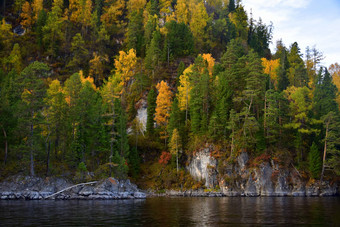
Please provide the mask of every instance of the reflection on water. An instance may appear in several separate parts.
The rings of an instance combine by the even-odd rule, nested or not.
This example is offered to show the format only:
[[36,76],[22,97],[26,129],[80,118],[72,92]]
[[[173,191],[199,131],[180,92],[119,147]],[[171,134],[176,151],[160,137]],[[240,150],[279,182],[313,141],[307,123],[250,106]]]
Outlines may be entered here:
[[327,225],[340,225],[340,217],[339,213],[340,205],[340,197],[320,198],[312,198],[300,197],[296,198],[284,197],[261,197],[253,198],[227,197],[225,198],[151,198],[144,200],[88,201],[0,201],[0,226],[20,225],[35,226],[48,226],[55,225],[72,226],[76,225],[80,226],[99,225],[128,226],[134,226],[138,225],[145,226],[208,226],[235,225],[244,224],[252,226],[255,225],[281,225],[298,224]]

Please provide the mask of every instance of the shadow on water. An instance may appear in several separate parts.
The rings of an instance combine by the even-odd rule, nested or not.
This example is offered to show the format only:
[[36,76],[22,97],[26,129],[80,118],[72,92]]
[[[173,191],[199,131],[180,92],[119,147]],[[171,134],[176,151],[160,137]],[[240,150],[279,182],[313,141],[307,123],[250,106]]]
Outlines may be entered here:
[[340,207],[340,197],[314,198],[299,197],[295,198],[287,197],[258,197],[254,198],[244,197],[206,198],[177,198],[149,198],[145,200],[69,201],[0,201],[0,226],[9,226],[13,225],[26,226],[49,226],[53,225],[72,226],[92,226],[96,225],[127,226],[195,226],[248,225],[252,226],[267,225],[290,225],[294,224],[311,225],[340,225],[340,215],[338,214]]

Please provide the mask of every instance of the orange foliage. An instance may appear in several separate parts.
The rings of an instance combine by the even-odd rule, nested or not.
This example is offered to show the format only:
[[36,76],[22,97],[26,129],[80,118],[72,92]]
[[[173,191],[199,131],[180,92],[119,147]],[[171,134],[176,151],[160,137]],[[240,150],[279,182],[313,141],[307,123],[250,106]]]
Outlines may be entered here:
[[32,14],[32,10],[30,5],[28,1],[27,1],[23,4],[22,9],[22,14],[21,12],[20,16],[22,19],[21,24],[24,28],[29,29],[31,28],[33,23]]
[[163,165],[167,165],[171,158],[171,154],[168,152],[163,151],[159,159],[159,163]]
[[267,60],[266,58],[262,58],[262,64],[264,68],[264,73],[269,75],[271,80],[273,83],[275,87],[275,89],[277,89],[278,83],[278,79],[277,70],[280,64],[279,59],[271,60]]
[[156,123],[162,127],[163,127],[163,131],[161,133],[162,137],[160,138],[165,139],[167,138],[165,126],[167,125],[168,121],[168,120],[170,116],[172,93],[169,86],[168,86],[166,82],[162,81],[161,82],[157,84],[156,88],[157,88],[159,93],[157,97],[156,104],[156,109],[155,118]]
[[264,162],[268,162],[271,158],[271,156],[267,154],[264,153],[254,159],[252,163],[252,166],[255,167],[259,166],[260,164]]

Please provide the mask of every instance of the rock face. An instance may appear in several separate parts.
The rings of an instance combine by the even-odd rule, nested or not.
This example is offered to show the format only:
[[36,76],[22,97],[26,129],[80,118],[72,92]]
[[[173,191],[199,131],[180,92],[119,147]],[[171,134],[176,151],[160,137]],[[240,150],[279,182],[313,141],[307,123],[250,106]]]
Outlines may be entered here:
[[192,159],[189,166],[188,165],[188,169],[193,178],[197,180],[205,180],[205,186],[209,188],[212,188],[217,185],[217,171],[216,173],[217,165],[217,160],[210,155],[210,148],[205,148],[196,154]]
[[136,117],[140,123],[142,127],[142,131],[146,131],[147,115],[147,104],[146,100],[144,100],[142,99],[139,103],[140,107],[141,106],[137,111],[137,115]]
[[[74,185],[74,184],[61,178],[48,178],[44,179],[36,177],[22,176],[14,176],[1,183],[0,184],[0,199],[19,199],[34,200],[43,199],[57,192]],[[108,179],[100,181],[93,185],[82,185],[71,188],[48,199],[83,199],[87,200],[100,199],[139,199],[146,198],[146,194],[138,190],[137,186],[133,184],[128,180],[121,180],[119,181],[113,178],[108,178]]]
[[[275,164],[273,160],[269,161],[264,161],[254,167],[249,167],[249,158],[247,152],[241,152],[234,163],[220,163],[210,154],[214,147],[210,147],[202,149],[195,154],[194,154],[189,163],[188,168],[191,175],[197,180],[203,180],[207,188],[213,189],[218,185],[220,190],[214,194],[221,192],[225,196],[331,196],[338,195],[339,191],[337,183],[332,183],[325,181],[321,183],[317,182],[312,184],[301,178],[294,168],[280,168],[278,164]],[[192,195],[196,192],[185,192]],[[174,194],[172,191],[169,195]]]

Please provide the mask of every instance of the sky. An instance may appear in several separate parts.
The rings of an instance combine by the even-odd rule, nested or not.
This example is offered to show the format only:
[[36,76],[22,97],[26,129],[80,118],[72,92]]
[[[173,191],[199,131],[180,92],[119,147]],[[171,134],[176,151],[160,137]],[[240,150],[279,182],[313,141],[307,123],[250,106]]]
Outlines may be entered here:
[[243,0],[242,2],[249,16],[251,11],[254,19],[257,20],[261,17],[262,21],[268,25],[272,22],[274,27],[272,43],[270,47],[273,53],[275,51],[276,41],[281,39],[288,49],[292,43],[296,41],[305,57],[305,51],[307,46],[311,47],[315,47],[318,51],[322,52],[325,58],[320,64],[327,67],[336,62],[340,63],[340,0]]

